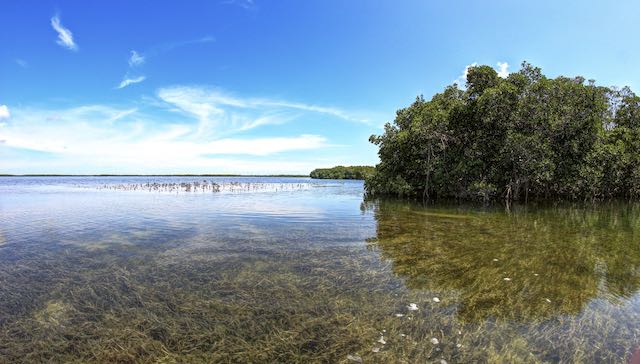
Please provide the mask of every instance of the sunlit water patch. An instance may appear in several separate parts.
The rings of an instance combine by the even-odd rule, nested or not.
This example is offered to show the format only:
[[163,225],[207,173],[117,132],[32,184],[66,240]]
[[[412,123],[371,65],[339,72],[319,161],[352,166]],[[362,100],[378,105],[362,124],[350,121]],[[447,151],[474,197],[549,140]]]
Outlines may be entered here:
[[425,207],[403,202],[362,201],[362,182],[277,178],[208,178],[216,184],[292,184],[286,188],[249,190],[242,193],[150,193],[146,190],[100,189],[106,185],[194,183],[203,177],[99,177],[93,178],[0,178],[0,362],[442,362],[626,362],[640,343],[640,206],[627,204],[521,208]]

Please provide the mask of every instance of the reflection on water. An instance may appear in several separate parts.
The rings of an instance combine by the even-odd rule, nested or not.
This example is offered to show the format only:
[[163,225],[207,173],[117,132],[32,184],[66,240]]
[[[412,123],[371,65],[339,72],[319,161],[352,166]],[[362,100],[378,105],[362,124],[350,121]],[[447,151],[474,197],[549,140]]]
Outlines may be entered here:
[[475,321],[496,318],[524,321],[569,314],[578,314],[595,299],[601,299],[613,304],[623,303],[635,295],[640,285],[640,206],[613,204],[578,209],[562,207],[518,209],[506,215],[503,211],[480,211],[468,209],[420,209],[405,203],[386,202],[376,206],[377,238],[369,240],[380,249],[382,256],[392,262],[394,272],[405,278],[407,286],[412,289],[443,290],[455,291],[459,301],[458,315],[462,320]]
[[601,206],[543,206],[513,209],[465,207],[424,207],[404,202],[363,202],[361,181],[311,181],[307,179],[223,178],[219,182],[312,184],[319,188],[289,189],[237,194],[172,194],[94,189],[108,183],[181,183],[185,178],[0,178],[0,362],[353,362],[441,362],[625,362],[640,343],[640,205],[608,204]]

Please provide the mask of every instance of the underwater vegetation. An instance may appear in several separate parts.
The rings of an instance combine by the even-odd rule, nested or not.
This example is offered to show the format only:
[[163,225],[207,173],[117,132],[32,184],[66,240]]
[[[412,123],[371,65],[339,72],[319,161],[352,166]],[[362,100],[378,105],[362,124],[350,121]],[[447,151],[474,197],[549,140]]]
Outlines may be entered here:
[[588,302],[596,298],[604,298],[616,303],[634,297],[640,287],[640,244],[637,237],[640,232],[640,208],[614,204],[597,207],[573,208],[549,207],[528,210],[521,207],[510,216],[494,211],[479,212],[462,208],[424,211],[415,210],[410,204],[387,201],[376,205],[377,235],[369,241],[380,251],[383,258],[393,262],[393,271],[403,277],[409,288],[435,290],[455,290],[459,295],[458,317],[468,321],[475,321],[496,318],[525,321],[563,315],[579,314]]
[[33,196],[28,194],[1,195],[0,230],[0,363],[66,362],[129,363],[271,363],[415,363],[495,362],[500,363],[589,362],[625,363],[640,343],[640,205],[625,203],[593,205],[529,205],[510,208],[436,205],[428,208],[415,203],[378,200],[363,201],[360,188],[302,189],[290,194],[275,193],[182,195],[110,193],[98,189]]

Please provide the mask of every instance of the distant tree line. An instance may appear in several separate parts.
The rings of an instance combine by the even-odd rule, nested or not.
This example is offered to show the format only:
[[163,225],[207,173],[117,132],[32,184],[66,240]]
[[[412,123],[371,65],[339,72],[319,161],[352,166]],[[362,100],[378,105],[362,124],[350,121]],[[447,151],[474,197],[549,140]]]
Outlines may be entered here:
[[640,198],[640,98],[627,87],[621,89],[597,86],[593,80],[585,81],[583,77],[558,77],[552,80],[543,75],[540,69],[524,62],[520,70],[502,79],[490,66],[478,66],[469,69],[464,90],[453,84],[427,101],[420,95],[409,107],[398,110],[394,122],[386,124],[383,135],[372,135],[369,140],[378,146],[380,162],[364,184],[369,195],[392,195],[428,199],[439,198],[524,200],[534,198],[575,199],[594,199],[614,197]]
[[370,174],[374,172],[374,167],[370,166],[337,166],[332,168],[326,168],[316,169],[311,172],[310,175],[311,178],[322,179],[356,179],[363,180]]

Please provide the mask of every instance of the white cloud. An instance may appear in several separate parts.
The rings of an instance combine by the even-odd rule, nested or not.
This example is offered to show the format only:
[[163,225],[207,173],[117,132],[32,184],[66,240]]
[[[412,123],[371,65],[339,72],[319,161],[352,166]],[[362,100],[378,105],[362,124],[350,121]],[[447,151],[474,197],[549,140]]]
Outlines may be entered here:
[[28,68],[28,64],[25,60],[21,59],[15,59],[16,64],[23,68]]
[[[305,130],[305,124],[299,123],[295,129],[271,127],[263,133],[255,133],[248,130],[267,125],[273,126],[297,120],[306,122],[316,120],[356,120],[349,112],[332,107],[267,98],[251,98],[234,96],[219,89],[177,86],[159,89],[156,96],[142,99],[133,106],[126,107],[102,104],[63,108],[11,106],[11,119],[0,128],[3,152],[8,151],[14,156],[9,164],[2,164],[6,173],[305,173],[316,167],[319,153],[334,153],[339,146],[332,144],[318,131]],[[23,152],[26,150],[41,152],[36,154]]]
[[11,116],[9,109],[6,105],[0,105],[0,120],[10,118]]
[[[460,88],[464,89],[466,86],[467,76],[470,68],[478,66],[478,62],[473,62],[465,67],[461,75],[455,80],[453,82],[457,84]],[[508,69],[509,65],[507,62],[497,62],[497,68],[496,70],[499,77],[504,78],[508,77],[509,73]]]
[[[5,147],[44,152],[56,159],[55,169],[62,172],[76,171],[88,165],[96,169],[91,172],[158,172],[177,173],[183,171],[250,173],[299,173],[313,168],[305,162],[278,161],[278,155],[285,152],[311,150],[328,147],[326,138],[319,135],[302,134],[290,136],[256,137],[213,139],[198,132],[199,123],[172,120],[170,115],[150,115],[142,113],[136,108],[129,109],[102,105],[89,105],[66,109],[47,109],[13,108],[12,122],[0,127],[0,139]],[[17,160],[13,166],[2,166],[13,173],[18,173],[28,166],[31,172],[47,172],[52,167],[50,162],[27,156]],[[260,160],[269,155],[269,160]]]
[[319,106],[300,103],[266,100],[256,100],[257,105],[280,107],[295,109],[304,111],[308,111],[332,115],[349,121],[361,122],[365,123],[368,121],[364,119],[359,119],[351,116],[344,111],[336,108],[326,107]]
[[291,120],[301,113],[321,113],[349,121],[362,122],[367,121],[352,116],[345,111],[337,108],[319,106],[315,105],[262,98],[241,98],[230,95],[217,89],[185,86],[165,87],[158,91],[158,97],[178,110],[199,120],[200,126],[199,130],[201,134],[219,134],[220,130],[229,131],[240,131],[271,124],[280,124]]
[[130,109],[114,112],[111,117],[106,120],[109,122],[113,122],[123,118],[134,113],[138,111],[137,107],[132,109]]
[[510,65],[506,62],[497,62],[498,70],[497,68],[498,76],[502,78],[507,78],[509,74],[508,68],[509,66]]
[[128,78],[128,76],[125,76],[125,77],[117,87],[117,89],[121,89],[130,85],[133,84],[139,83],[145,80],[146,78],[145,76],[141,76],[133,78]]
[[473,62],[473,63],[466,66],[465,67],[462,74],[455,80],[453,82],[457,84],[461,88],[465,88],[466,86],[467,77],[469,69],[478,65],[478,63],[477,62]]
[[58,34],[57,44],[70,50],[77,50],[78,46],[74,43],[72,32],[68,29],[64,27],[61,23],[58,15],[56,15],[51,18],[51,24],[54,29]]
[[131,55],[129,59],[129,67],[133,67],[141,65],[145,62],[145,57],[134,50],[131,50]]
[[215,38],[211,36],[205,36],[200,38],[179,42],[168,43],[156,46],[144,51],[145,52],[140,53],[135,50],[131,50],[128,61],[129,69],[123,78],[117,89],[120,89],[128,86],[132,84],[142,82],[145,78],[143,75],[135,78],[131,78],[128,76],[133,68],[141,66],[146,63],[148,59],[177,48],[193,44],[207,43],[214,42]]

